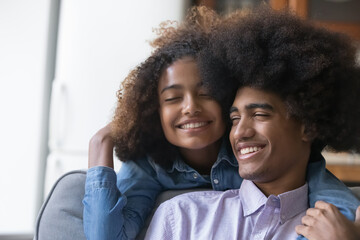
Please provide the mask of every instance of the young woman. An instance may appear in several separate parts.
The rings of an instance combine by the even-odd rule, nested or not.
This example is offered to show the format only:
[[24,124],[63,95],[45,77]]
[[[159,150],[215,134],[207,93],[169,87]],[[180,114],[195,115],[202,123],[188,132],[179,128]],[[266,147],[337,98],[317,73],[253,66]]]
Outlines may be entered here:
[[[90,142],[89,159],[89,168],[86,181],[84,202],[84,228],[87,239],[134,239],[141,229],[147,216],[150,212],[159,193],[169,189],[181,189],[201,187],[207,187],[219,190],[238,188],[242,181],[238,173],[238,165],[228,142],[227,122],[228,110],[235,93],[230,84],[220,77],[215,84],[206,84],[205,76],[210,73],[204,70],[199,60],[203,50],[208,47],[208,35],[219,20],[216,14],[203,8],[194,8],[182,24],[176,28],[164,27],[154,42],[156,49],[150,57],[132,72],[123,83],[123,88],[118,94],[118,105],[112,123],[97,133]],[[323,200],[335,204],[346,213],[352,212],[346,205],[356,199],[349,190],[325,170],[323,159],[321,163],[310,163],[308,169],[308,180],[310,187],[310,202],[312,207],[318,196],[326,195]],[[116,155],[124,162],[118,174],[113,171],[112,147],[115,147]],[[221,77],[222,67],[214,65],[211,72],[216,71]],[[341,196],[327,191],[332,188],[342,192]],[[216,90],[222,84],[221,91]]]

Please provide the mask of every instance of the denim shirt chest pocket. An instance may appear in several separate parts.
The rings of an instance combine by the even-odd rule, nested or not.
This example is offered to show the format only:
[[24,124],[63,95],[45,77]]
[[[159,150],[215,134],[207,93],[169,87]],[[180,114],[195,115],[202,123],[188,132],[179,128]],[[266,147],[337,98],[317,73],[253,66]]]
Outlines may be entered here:
[[195,170],[182,161],[183,160],[177,159],[171,169],[166,170],[162,169],[158,172],[158,179],[163,185],[165,189],[184,189],[188,188],[207,187],[211,187],[210,182],[202,176]]
[[212,187],[215,190],[220,191],[224,191],[230,189],[236,189],[240,188],[241,183],[243,179],[239,176],[238,169],[238,165],[234,163],[233,163],[227,158],[223,158],[217,163],[215,163],[212,169],[210,177],[211,177],[211,181]]

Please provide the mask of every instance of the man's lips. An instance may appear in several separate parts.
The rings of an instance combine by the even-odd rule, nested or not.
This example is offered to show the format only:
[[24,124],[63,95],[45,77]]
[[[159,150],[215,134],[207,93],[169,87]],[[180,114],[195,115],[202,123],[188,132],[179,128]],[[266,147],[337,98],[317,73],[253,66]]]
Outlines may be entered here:
[[242,156],[251,155],[251,156],[260,151],[267,145],[263,144],[247,144],[241,143],[237,145],[236,150],[238,152],[239,156]]

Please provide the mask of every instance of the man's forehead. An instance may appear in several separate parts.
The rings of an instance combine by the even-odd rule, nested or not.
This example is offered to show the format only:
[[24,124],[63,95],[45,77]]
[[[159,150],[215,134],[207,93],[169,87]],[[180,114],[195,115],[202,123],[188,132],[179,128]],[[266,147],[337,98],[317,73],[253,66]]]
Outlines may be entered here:
[[237,99],[241,99],[242,101],[251,102],[263,102],[265,103],[271,101],[272,98],[277,98],[277,95],[264,90],[259,89],[250,87],[243,87],[238,89],[234,103]]
[[275,93],[259,89],[248,87],[243,87],[238,89],[236,96],[233,103],[233,108],[238,109],[238,108],[249,109],[260,108],[274,111],[275,109],[280,107],[280,108],[284,107],[284,103],[282,99]]

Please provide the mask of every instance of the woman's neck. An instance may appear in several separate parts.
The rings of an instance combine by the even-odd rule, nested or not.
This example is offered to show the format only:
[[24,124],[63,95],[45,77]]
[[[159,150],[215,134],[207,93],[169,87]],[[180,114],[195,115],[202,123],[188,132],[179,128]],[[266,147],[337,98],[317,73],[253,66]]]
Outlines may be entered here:
[[182,148],[181,147],[180,152],[185,162],[186,163],[197,171],[202,175],[210,175],[211,169],[213,165],[216,161],[220,150],[222,139],[220,139],[214,143],[209,145],[204,148],[198,149],[186,149]]

